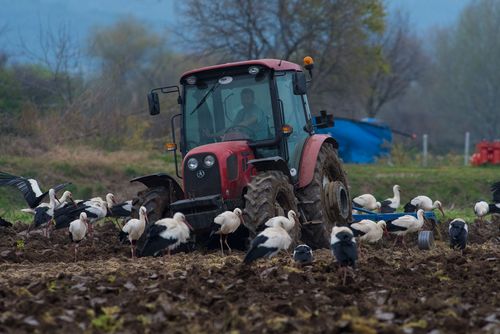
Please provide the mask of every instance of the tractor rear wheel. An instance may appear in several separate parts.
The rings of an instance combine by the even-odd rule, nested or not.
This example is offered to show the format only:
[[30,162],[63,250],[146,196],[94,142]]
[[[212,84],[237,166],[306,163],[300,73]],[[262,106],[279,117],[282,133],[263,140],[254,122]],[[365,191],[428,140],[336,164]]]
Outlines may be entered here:
[[145,241],[149,227],[158,220],[164,218],[169,212],[171,202],[169,189],[160,185],[160,187],[148,188],[139,192],[132,202],[133,203],[131,217],[138,218],[139,207],[143,206],[146,207],[149,224],[147,223],[144,233],[137,242],[137,249],[141,250]]
[[304,214],[307,221],[312,223],[304,225],[302,233],[304,242],[314,248],[330,248],[329,241],[332,228],[336,225],[346,225],[352,221],[352,206],[349,195],[347,178],[341,162],[334,147],[328,143],[324,143],[321,147],[318,155],[314,171],[313,179],[309,185],[299,190],[297,195]]
[[[294,189],[287,176],[279,171],[268,171],[257,174],[248,185],[248,189],[245,195],[245,205],[244,216],[245,226],[249,229],[251,238],[253,237],[265,228],[264,223],[271,218],[277,216],[287,216],[289,210],[295,211],[299,215],[297,208],[297,200],[294,194]],[[289,233],[295,245],[300,241],[300,223],[297,221],[293,229]]]

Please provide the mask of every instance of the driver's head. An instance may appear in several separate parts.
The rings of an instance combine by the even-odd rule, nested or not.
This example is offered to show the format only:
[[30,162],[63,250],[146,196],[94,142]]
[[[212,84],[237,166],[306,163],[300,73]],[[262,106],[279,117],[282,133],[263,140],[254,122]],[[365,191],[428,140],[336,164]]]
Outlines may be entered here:
[[244,108],[245,107],[246,108],[250,106],[254,103],[254,92],[253,90],[249,88],[246,88],[241,91],[241,102]]

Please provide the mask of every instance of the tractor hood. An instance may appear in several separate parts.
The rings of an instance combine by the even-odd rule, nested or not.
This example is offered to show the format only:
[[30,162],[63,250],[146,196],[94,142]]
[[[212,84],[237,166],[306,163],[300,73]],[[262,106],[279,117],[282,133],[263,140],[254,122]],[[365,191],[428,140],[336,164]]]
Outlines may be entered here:
[[183,177],[184,189],[186,198],[192,198],[213,195],[220,195],[225,199],[232,199],[240,197],[243,189],[251,178],[252,166],[248,165],[248,161],[254,158],[254,154],[247,141],[228,141],[203,145],[190,150],[186,155],[183,161]]

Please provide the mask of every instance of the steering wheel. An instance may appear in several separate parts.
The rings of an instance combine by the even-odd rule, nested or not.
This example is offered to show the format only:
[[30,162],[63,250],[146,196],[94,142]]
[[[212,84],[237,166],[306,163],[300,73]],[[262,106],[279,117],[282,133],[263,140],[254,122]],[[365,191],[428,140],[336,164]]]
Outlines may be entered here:
[[254,130],[249,127],[241,125],[234,125],[229,127],[224,131],[224,135],[225,135],[231,132],[237,132],[239,131],[237,130],[242,130],[238,132],[241,132],[242,132],[246,134],[251,137],[255,137],[255,135]]

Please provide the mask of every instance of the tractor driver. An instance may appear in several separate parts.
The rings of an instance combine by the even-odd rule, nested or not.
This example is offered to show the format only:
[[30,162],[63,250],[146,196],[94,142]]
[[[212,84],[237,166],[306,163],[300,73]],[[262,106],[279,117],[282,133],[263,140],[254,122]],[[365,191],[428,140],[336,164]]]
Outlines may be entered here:
[[267,123],[266,118],[263,111],[254,103],[255,95],[253,90],[249,88],[246,88],[242,90],[240,95],[241,99],[242,108],[238,112],[234,120],[233,127],[244,127],[251,130],[255,133],[255,139],[265,139],[268,133],[268,127]]
[[260,140],[268,138],[269,132],[267,121],[264,112],[254,103],[255,95],[253,90],[249,88],[245,88],[241,91],[240,95],[242,107],[238,111],[232,124],[228,125],[224,130],[210,134],[209,136],[206,129],[202,130],[206,136],[212,137],[227,136],[226,138],[234,138],[230,133],[243,133],[253,139]]

